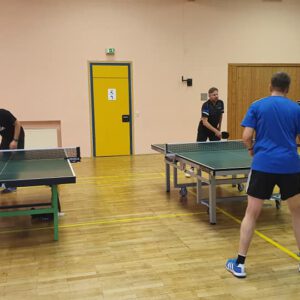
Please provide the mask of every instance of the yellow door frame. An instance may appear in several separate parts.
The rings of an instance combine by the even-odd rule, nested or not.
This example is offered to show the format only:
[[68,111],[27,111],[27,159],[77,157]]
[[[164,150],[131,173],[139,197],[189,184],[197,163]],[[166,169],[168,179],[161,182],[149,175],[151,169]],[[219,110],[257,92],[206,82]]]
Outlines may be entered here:
[[91,106],[92,118],[91,122],[92,130],[92,142],[93,156],[96,157],[96,153],[95,132],[96,134],[95,127],[95,121],[94,100],[94,96],[93,75],[93,66],[101,66],[99,65],[106,66],[127,66],[128,68],[128,81],[129,103],[129,119],[130,127],[129,125],[130,145],[130,155],[134,154],[133,153],[132,122],[132,101],[131,80],[131,63],[117,62],[89,62],[89,70],[90,84]]

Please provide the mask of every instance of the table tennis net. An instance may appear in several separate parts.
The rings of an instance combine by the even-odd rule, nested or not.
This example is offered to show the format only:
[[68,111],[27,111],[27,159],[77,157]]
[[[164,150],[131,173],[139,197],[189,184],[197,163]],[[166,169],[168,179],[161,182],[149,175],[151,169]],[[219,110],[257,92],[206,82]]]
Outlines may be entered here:
[[201,142],[197,143],[175,144],[167,144],[165,145],[165,149],[166,153],[173,153],[188,152],[207,151],[211,151],[232,150],[243,150],[246,148],[242,141],[220,141],[216,142]]
[[14,150],[0,150],[0,161],[15,160],[23,160],[46,159],[68,159],[72,162],[78,162],[81,160],[80,153],[80,147],[75,147],[71,148],[61,148],[39,149],[26,149],[18,150],[20,149]]

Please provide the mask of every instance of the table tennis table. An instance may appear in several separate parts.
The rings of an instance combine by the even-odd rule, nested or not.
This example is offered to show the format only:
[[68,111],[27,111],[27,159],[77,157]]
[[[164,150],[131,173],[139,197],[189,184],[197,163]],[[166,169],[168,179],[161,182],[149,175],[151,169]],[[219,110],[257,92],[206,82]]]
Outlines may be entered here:
[[72,183],[76,183],[76,177],[70,162],[76,162],[80,160],[80,150],[78,146],[77,148],[62,148],[44,149],[22,150],[4,150],[0,151],[0,184],[2,188],[11,187],[16,187],[39,186],[43,185],[51,187],[51,202],[47,203],[33,203],[14,205],[9,205],[1,206],[1,198],[4,195],[0,195],[0,217],[31,215],[53,214],[54,232],[54,240],[58,240],[58,217],[59,207],[58,185]]
[[[173,167],[173,179],[174,187],[181,187],[181,195],[185,196],[186,187],[196,185],[197,189],[197,203],[201,203],[201,189],[203,185],[208,185],[209,191],[209,196],[207,204],[209,211],[209,220],[211,224],[216,224],[216,189],[217,185],[228,184],[237,185],[240,191],[243,183],[247,181],[252,159],[249,154],[242,141],[238,140],[231,140],[229,141],[203,142],[193,143],[171,144],[155,144],[151,145],[152,149],[165,155],[166,191],[170,192],[170,167]],[[190,183],[178,184],[177,169],[188,172],[192,176],[196,178],[196,183]],[[190,171],[188,167],[193,167],[194,171]]]

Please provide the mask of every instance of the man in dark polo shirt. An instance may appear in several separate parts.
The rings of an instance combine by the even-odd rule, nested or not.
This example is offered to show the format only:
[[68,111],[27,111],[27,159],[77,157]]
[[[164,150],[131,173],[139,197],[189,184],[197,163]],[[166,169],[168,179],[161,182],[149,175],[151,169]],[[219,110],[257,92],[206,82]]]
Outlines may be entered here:
[[[208,90],[209,100],[203,103],[201,110],[201,119],[198,126],[197,142],[204,142],[208,139],[211,141],[217,141],[221,140],[221,128],[222,118],[224,111],[224,105],[223,101],[218,98],[218,89],[215,87],[213,87]],[[190,173],[186,170],[185,175],[187,178],[191,177]],[[191,168],[190,171],[193,172],[194,168]]]
[[[0,133],[1,137],[2,137],[0,146],[0,150],[15,149],[24,149],[24,131],[20,123],[9,111],[4,109],[0,109]],[[17,189],[14,187],[8,187],[2,191],[2,193],[6,193],[15,191]]]
[[202,106],[201,113],[201,119],[198,127],[197,142],[207,141],[207,137],[211,141],[217,141],[221,139],[221,128],[222,118],[224,111],[224,105],[223,101],[218,98],[218,89],[215,87],[213,87],[208,90],[209,100],[205,102]]

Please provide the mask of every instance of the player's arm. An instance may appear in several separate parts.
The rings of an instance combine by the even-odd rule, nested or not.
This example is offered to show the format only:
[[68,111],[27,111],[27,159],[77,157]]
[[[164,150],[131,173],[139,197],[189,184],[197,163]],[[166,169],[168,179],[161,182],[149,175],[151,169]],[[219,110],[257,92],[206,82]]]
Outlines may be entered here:
[[9,147],[11,149],[17,149],[18,143],[19,138],[21,130],[21,125],[19,121],[17,120],[15,120],[14,125],[14,134],[13,139],[10,144]]
[[254,146],[253,142],[254,134],[255,134],[255,130],[253,128],[249,127],[245,127],[243,133],[242,137],[243,141],[249,152],[252,157],[253,155],[253,146]]
[[223,116],[224,112],[224,102],[222,100],[218,100],[221,102],[222,107],[220,117],[219,123],[217,128],[220,132],[221,131],[222,123]]
[[203,125],[211,131],[214,132],[217,137],[221,138],[221,133],[218,129],[214,127],[208,122],[208,118],[202,116],[201,120],[202,120]]
[[221,130],[222,123],[223,115],[224,114],[221,114],[219,123],[217,128],[220,132]]
[[[297,121],[298,119],[297,130],[297,134],[296,139],[297,147],[299,147],[300,145],[300,119],[299,121],[300,117],[300,113],[298,109],[298,114]],[[299,103],[297,100],[298,104],[300,104],[300,100]]]

